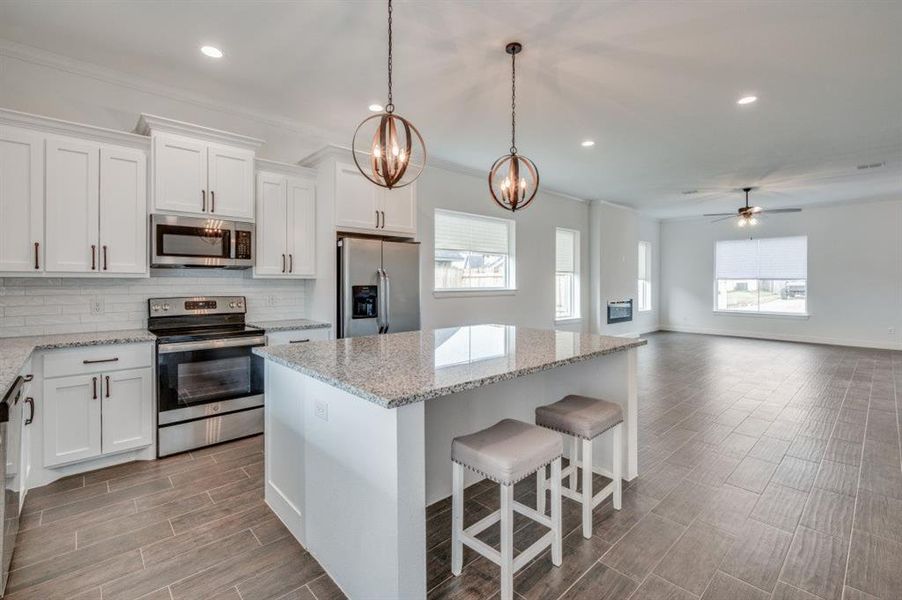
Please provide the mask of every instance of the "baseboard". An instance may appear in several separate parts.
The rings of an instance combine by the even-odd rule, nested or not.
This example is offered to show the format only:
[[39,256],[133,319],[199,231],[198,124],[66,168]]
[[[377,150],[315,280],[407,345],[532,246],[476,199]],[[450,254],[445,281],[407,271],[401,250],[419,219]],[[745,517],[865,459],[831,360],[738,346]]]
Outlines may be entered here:
[[850,339],[815,336],[777,334],[764,334],[726,329],[714,329],[678,326],[674,325],[661,325],[660,331],[724,336],[768,340],[818,344],[886,350],[902,350],[902,343],[882,343],[864,340],[856,340]]

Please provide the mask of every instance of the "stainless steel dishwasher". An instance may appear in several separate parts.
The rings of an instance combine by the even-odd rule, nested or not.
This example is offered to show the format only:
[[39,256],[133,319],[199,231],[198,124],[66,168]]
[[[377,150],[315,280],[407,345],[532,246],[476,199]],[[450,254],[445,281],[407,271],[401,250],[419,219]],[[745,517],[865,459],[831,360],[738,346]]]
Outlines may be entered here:
[[20,472],[21,433],[24,399],[22,398],[26,379],[19,375],[0,404],[0,482],[4,482],[0,492],[3,496],[0,502],[0,520],[3,524],[3,531],[0,540],[0,555],[2,555],[2,580],[0,580],[0,596],[5,594],[9,571],[19,526],[21,481]]

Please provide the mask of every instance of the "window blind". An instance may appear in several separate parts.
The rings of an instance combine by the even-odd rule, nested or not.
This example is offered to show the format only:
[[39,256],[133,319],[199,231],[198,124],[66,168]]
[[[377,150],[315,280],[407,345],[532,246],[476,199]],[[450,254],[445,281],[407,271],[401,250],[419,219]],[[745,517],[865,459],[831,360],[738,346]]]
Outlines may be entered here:
[[576,261],[575,255],[576,249],[576,232],[563,229],[556,229],[556,272],[574,273]]
[[509,221],[500,219],[436,210],[435,215],[435,249],[440,250],[465,251],[507,255],[509,251]]
[[807,236],[795,236],[791,237],[720,241],[716,242],[716,279],[777,279],[794,280],[807,278]]

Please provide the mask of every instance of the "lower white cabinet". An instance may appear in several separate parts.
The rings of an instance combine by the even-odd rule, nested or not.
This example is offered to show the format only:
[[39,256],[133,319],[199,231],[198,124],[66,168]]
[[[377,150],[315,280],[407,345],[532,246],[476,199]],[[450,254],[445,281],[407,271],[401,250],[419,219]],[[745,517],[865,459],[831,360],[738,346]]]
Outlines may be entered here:
[[293,344],[321,340],[327,340],[331,339],[331,328],[320,328],[316,329],[291,330],[287,331],[277,331],[267,334],[267,345],[272,345]]
[[[140,346],[123,346],[118,356],[114,347],[97,346],[90,349],[52,352],[45,357],[45,376],[43,382],[43,467],[54,467],[147,446],[153,443],[153,372],[150,366],[151,353]],[[113,358],[92,358],[97,352],[110,354]],[[135,368],[137,362],[145,365]],[[146,361],[138,359],[146,355]]]

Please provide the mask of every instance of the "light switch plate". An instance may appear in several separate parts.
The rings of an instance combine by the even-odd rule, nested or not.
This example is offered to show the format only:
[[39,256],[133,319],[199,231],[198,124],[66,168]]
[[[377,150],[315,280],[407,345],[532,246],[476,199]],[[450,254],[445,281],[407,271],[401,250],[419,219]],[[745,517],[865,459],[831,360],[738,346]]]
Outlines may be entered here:
[[317,399],[314,403],[314,415],[319,418],[325,421],[328,421],[328,404],[325,402]]

